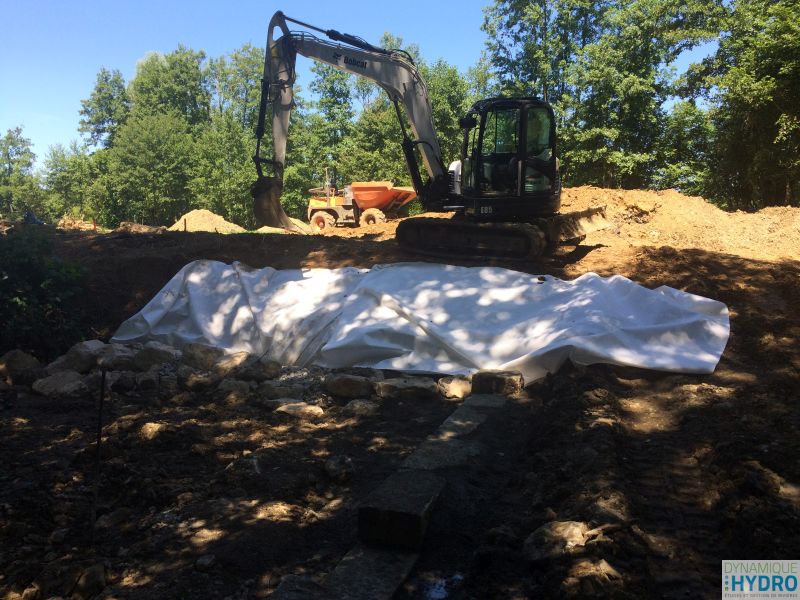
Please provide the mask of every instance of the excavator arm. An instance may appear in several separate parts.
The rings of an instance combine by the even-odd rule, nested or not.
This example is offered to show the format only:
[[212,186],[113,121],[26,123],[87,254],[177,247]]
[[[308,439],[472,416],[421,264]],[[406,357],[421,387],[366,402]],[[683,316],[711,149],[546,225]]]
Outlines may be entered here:
[[[403,134],[402,147],[415,190],[427,208],[433,207],[446,197],[449,189],[447,171],[443,163],[434,125],[431,106],[426,86],[413,62],[401,51],[386,50],[369,44],[360,38],[333,30],[324,30],[291,18],[278,11],[273,16],[269,25],[256,136],[257,142],[254,158],[259,178],[252,188],[256,218],[263,224],[286,227],[289,221],[280,206],[290,113],[293,107],[293,86],[296,78],[295,63],[298,54],[331,66],[341,71],[366,78],[382,88],[394,104]],[[272,109],[272,130],[273,158],[261,157],[261,148],[269,105]],[[290,31],[288,21],[327,36],[328,40],[324,40],[311,33]],[[415,147],[419,149],[428,179],[423,182],[414,151]],[[413,138],[408,135],[401,118],[400,104],[407,115]],[[264,175],[264,166],[270,166],[273,176]]]

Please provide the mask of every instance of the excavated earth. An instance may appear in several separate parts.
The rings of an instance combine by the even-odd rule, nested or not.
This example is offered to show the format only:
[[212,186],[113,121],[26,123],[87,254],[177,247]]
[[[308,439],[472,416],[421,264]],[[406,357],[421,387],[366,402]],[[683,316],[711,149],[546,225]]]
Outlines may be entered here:
[[[521,439],[515,452],[501,453],[437,505],[420,559],[397,598],[718,598],[722,559],[796,559],[800,554],[800,231],[800,208],[776,207],[753,213],[727,213],[702,200],[673,192],[620,191],[585,187],[565,190],[564,211],[605,204],[612,227],[534,262],[449,260],[462,266],[491,265],[572,279],[586,272],[623,275],[649,288],[665,285],[725,302],[731,313],[731,338],[715,374],[704,376],[667,374],[606,367],[568,368],[528,387],[517,405],[524,415],[508,433]],[[343,401],[325,393],[318,372],[285,368],[277,377],[304,386],[304,399],[324,409],[322,417],[300,420],[266,410],[257,398],[183,391],[167,396],[146,389],[108,397],[97,504],[100,526],[93,545],[89,527],[93,495],[96,398],[56,399],[39,396],[23,385],[2,388],[0,452],[0,594],[5,597],[266,598],[286,574],[320,578],[355,544],[354,509],[365,493],[385,478],[458,404],[438,397],[427,401],[389,400],[373,416],[347,414]],[[400,250],[393,239],[396,222],[314,236],[123,230],[107,233],[79,230],[49,230],[61,257],[84,265],[89,281],[87,338],[107,339],[124,319],[136,312],[187,262],[202,258],[279,268],[354,267],[425,259]],[[544,525],[570,521],[588,537],[549,554],[536,547]],[[342,455],[352,458],[353,472],[342,480],[325,471],[325,460]],[[160,423],[170,435],[149,437],[146,423]]]

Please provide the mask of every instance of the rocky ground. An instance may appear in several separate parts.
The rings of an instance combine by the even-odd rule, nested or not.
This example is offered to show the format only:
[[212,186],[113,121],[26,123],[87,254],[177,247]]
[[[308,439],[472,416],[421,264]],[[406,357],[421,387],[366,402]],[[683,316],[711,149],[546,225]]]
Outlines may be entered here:
[[[720,561],[725,558],[797,558],[800,527],[800,466],[797,461],[800,390],[800,210],[784,207],[753,213],[725,213],[699,199],[676,194],[580,188],[564,192],[565,210],[606,203],[613,227],[534,263],[491,263],[522,271],[571,278],[589,271],[624,275],[648,287],[667,285],[726,302],[731,311],[731,339],[716,373],[709,376],[661,374],[603,367],[569,368],[531,386],[515,400],[516,426],[495,436],[518,435],[516,451],[503,452],[440,498],[416,569],[397,595],[404,598],[524,598],[528,597],[713,598],[720,594]],[[183,356],[150,364],[134,350],[106,399],[94,545],[89,525],[94,494],[98,376],[83,372],[58,382],[56,390],[73,389],[67,397],[51,393],[29,373],[2,390],[0,461],[0,592],[9,598],[84,597],[265,597],[286,574],[322,577],[352,545],[354,510],[360,498],[391,473],[460,403],[427,389],[425,402],[378,391],[380,381],[398,374],[344,373],[368,379],[355,397],[330,388],[331,373],[267,364],[202,363]],[[420,259],[397,248],[391,223],[320,236],[193,233],[53,231],[59,254],[86,266],[90,281],[88,337],[104,338],[141,306],[188,260],[207,258],[281,268],[360,266]]]

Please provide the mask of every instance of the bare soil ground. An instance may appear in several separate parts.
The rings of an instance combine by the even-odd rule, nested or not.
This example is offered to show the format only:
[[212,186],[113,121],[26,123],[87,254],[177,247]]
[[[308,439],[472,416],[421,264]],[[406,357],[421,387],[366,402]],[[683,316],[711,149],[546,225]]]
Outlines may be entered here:
[[[608,368],[568,369],[530,387],[523,448],[468,484],[462,498],[439,506],[418,568],[399,595],[409,598],[455,598],[600,597],[641,598],[714,598],[720,595],[720,560],[728,558],[794,559],[800,554],[800,313],[800,209],[779,206],[751,214],[723,212],[702,200],[677,194],[578,188],[564,191],[564,211],[605,203],[613,227],[531,263],[492,261],[514,270],[573,278],[587,272],[623,275],[650,288],[666,285],[726,302],[731,311],[731,338],[717,371],[711,376],[673,375]],[[202,397],[178,405],[143,396],[140,403],[112,404],[106,434],[112,439],[100,499],[109,526],[92,550],[84,526],[92,473],[90,455],[95,413],[92,402],[66,404],[20,395],[3,405],[0,447],[0,592],[11,598],[38,579],[59,580],[87,564],[104,562],[110,571],[107,597],[264,597],[285,573],[319,574],[330,568],[354,540],[352,507],[359,496],[396,467],[403,456],[448,414],[448,406],[387,406],[378,416],[352,421],[331,405],[330,418],[309,427],[283,422],[279,416]],[[397,248],[390,223],[318,236],[165,232],[160,233],[60,231],[53,234],[61,256],[84,264],[90,278],[91,336],[105,337],[142,306],[187,262],[202,258],[284,268],[338,267],[421,260]],[[525,538],[540,525],[551,520],[574,520],[608,528],[579,554],[532,565],[522,552]],[[320,472],[319,461],[332,452],[354,455],[360,473],[348,487],[329,482]],[[229,480],[224,467],[252,452],[264,452],[259,463],[276,470],[273,476]],[[137,437],[142,422],[158,420],[175,425],[175,435],[159,445],[146,444]],[[217,557],[210,569],[191,567],[207,551]],[[474,260],[450,260],[451,264],[478,265]]]

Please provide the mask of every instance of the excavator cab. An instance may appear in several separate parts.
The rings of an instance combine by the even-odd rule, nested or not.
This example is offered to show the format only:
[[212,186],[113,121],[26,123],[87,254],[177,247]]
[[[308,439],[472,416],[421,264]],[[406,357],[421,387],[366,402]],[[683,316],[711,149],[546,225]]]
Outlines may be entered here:
[[509,220],[520,221],[549,216],[557,213],[560,207],[560,184],[557,172],[557,151],[554,114],[551,105],[537,98],[494,98],[476,102],[460,123],[464,133],[463,139],[460,184],[460,194],[466,214],[478,220]]

